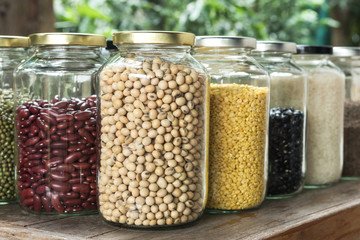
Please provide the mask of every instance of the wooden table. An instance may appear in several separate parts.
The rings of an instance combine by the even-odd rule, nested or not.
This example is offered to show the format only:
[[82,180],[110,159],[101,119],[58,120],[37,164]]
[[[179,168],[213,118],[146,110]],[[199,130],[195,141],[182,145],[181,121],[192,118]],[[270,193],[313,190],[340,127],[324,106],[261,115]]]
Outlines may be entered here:
[[0,239],[121,239],[144,239],[148,240],[155,239],[170,239],[174,240],[181,239],[219,239],[223,240],[230,239],[279,239],[283,240],[294,239],[309,239],[313,240],[320,239],[344,239],[348,240],[355,239],[360,239],[360,182],[352,181],[343,181],[328,189],[306,190],[294,198],[278,200],[266,200],[260,209],[236,214],[216,215],[205,214],[194,226],[172,230],[134,230],[121,228],[105,223],[99,215],[62,217],[56,216],[42,216],[24,213],[17,204],[0,206]]

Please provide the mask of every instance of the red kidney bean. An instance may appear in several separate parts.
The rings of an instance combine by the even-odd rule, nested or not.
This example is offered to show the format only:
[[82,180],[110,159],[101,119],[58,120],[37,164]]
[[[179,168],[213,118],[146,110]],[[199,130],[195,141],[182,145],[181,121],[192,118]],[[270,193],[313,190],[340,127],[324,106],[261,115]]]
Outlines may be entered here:
[[20,122],[20,127],[23,128],[28,126],[31,125],[32,121],[29,119],[25,120]]
[[51,135],[54,134],[57,130],[56,126],[52,126],[49,131],[50,136]]
[[96,189],[97,185],[95,182],[91,182],[93,183],[89,183],[91,184],[89,185],[91,189]]
[[84,121],[76,121],[73,126],[74,126],[75,129],[79,129],[80,128],[84,125]]
[[33,189],[37,189],[35,188],[39,186],[39,185],[36,181],[35,183],[32,183],[31,186]]
[[37,187],[36,190],[36,194],[41,195],[42,195],[47,192],[51,192],[49,191],[51,190],[49,186],[45,185],[41,185]]
[[84,162],[80,163],[75,163],[71,164],[76,168],[74,169],[82,169],[80,170],[87,169],[88,169],[92,166],[88,163]]
[[78,145],[73,145],[67,148],[67,151],[71,152],[80,151],[86,147],[86,145],[84,144],[76,144]]
[[40,130],[38,135],[39,135],[40,138],[43,139],[46,137],[45,132],[42,130]]
[[62,123],[58,123],[57,126],[58,129],[65,129],[72,125],[72,122],[60,122]]
[[43,148],[39,149],[39,152],[42,153],[49,153],[49,148]]
[[32,123],[30,127],[30,132],[34,134],[38,133],[39,129],[35,123]]
[[90,192],[90,188],[88,184],[75,184],[72,186],[72,190],[75,192],[85,193],[89,193]]
[[48,114],[54,119],[55,119],[60,115],[54,110],[55,108],[54,106],[53,109],[48,110]]
[[19,134],[24,135],[25,135],[30,132],[30,128],[28,127],[26,128],[24,128],[20,129]]
[[67,133],[65,132],[67,131],[63,130],[60,129],[56,131],[56,134],[60,136],[64,135]]
[[67,199],[69,200],[64,200],[64,202],[63,202],[65,206],[73,206],[82,204],[83,201],[80,199]]
[[56,191],[61,192],[67,192],[71,190],[71,185],[69,183],[65,182],[55,181],[51,181],[50,183],[50,187]]
[[90,203],[86,202],[84,202],[83,204],[82,202],[82,207],[86,208],[84,209],[92,210],[96,210],[97,209],[97,205],[95,204]]
[[68,164],[60,164],[62,165],[58,165],[56,168],[57,171],[61,171],[71,173],[71,175],[73,178],[72,174],[75,169],[72,165]]
[[91,169],[90,173],[92,174],[90,175],[96,175],[97,169]]
[[97,195],[97,191],[98,190],[94,189],[90,191],[90,195]]
[[61,138],[57,135],[51,135],[50,139],[51,137],[51,140],[56,141],[57,141]]
[[40,138],[38,137],[32,137],[34,138],[30,138],[26,140],[25,145],[26,146],[31,146],[37,143],[38,141],[39,143]]
[[[79,178],[80,176],[80,172],[78,171],[74,172],[74,171],[70,173],[73,179],[74,178]],[[75,171],[75,168],[74,169]]]
[[22,204],[26,206],[33,205],[34,201],[33,197],[29,198],[27,198],[22,201]]
[[28,161],[23,164],[24,167],[30,167],[30,168],[38,165],[42,163],[41,162],[40,160],[35,160],[31,161]]
[[91,164],[96,163],[97,158],[96,154],[93,154],[90,158],[88,162]]
[[45,121],[50,123],[54,125],[57,124],[57,121],[48,114],[46,113],[40,113],[39,115],[41,119],[43,119]]
[[92,115],[91,111],[81,111],[77,112],[74,116],[74,118],[77,120],[79,120],[81,121],[89,119]]
[[39,113],[40,109],[39,107],[33,105],[29,107],[29,111],[33,114],[34,114],[34,115]]
[[29,198],[33,196],[34,194],[34,190],[31,188],[26,188],[28,189],[23,189],[25,190],[21,191],[20,195],[24,197],[25,198]]
[[50,159],[47,165],[51,168],[52,167],[58,166],[58,165],[63,163],[64,158],[62,157],[54,157],[50,158]]
[[80,199],[81,199],[85,201],[87,201],[85,200],[89,197],[89,193],[80,193]]
[[92,203],[96,203],[97,201],[97,197],[93,196],[90,197],[86,199],[88,200],[85,201]]
[[79,129],[78,132],[80,136],[81,136],[87,141],[91,143],[94,143],[95,141],[94,137],[87,131],[86,130],[82,128],[83,129]]
[[73,178],[69,180],[70,185],[71,184],[75,184],[83,182],[81,181],[83,180],[79,177],[77,178]]
[[23,150],[25,150],[26,154],[32,154],[37,152],[38,151],[34,148],[30,147],[27,147]]
[[96,127],[94,126],[90,126],[86,125],[85,127],[84,125],[84,129],[92,133],[92,132],[96,131]]
[[18,114],[18,116],[20,119],[24,119],[29,117],[30,113],[30,111],[26,108],[24,108],[20,110]]
[[43,206],[47,212],[51,212],[52,211],[52,207],[51,202],[46,196],[43,196],[40,198]]
[[67,121],[72,121],[74,118],[74,116],[70,114],[60,114],[62,115],[58,115],[56,118],[56,119],[58,122]]
[[33,153],[35,154],[30,154],[28,155],[28,159],[32,160],[37,159],[41,159],[42,158],[42,154],[40,153]]
[[64,173],[56,172],[50,172],[50,176],[53,180],[58,181],[63,181],[61,182],[67,181],[69,180],[71,176],[69,176],[71,175],[65,172]]
[[36,148],[40,148],[47,147],[50,143],[50,139],[46,139],[42,140],[37,143],[36,143],[34,147]]
[[61,140],[66,141],[71,141],[79,139],[81,137],[77,134],[66,134],[68,135],[64,135],[60,137]]
[[81,153],[85,155],[89,155],[95,153],[96,151],[97,150],[93,147],[89,148],[88,148],[81,151]]
[[29,139],[28,138],[27,136],[21,135],[22,136],[18,136],[18,138],[20,142],[23,142]]
[[41,211],[42,207],[42,203],[40,197],[38,195],[34,195],[33,197],[33,201],[34,211],[38,211],[37,212]]
[[93,118],[89,118],[91,119],[85,121],[85,124],[88,125],[94,125],[95,126],[97,122],[96,123],[96,119],[92,117]]
[[56,149],[60,148],[62,149],[67,148],[67,143],[65,142],[54,142],[50,144],[51,149],[52,148],[56,148]]
[[80,194],[76,192],[72,192],[64,193],[60,192],[59,195],[63,200],[74,199],[78,199],[80,196]]
[[51,151],[52,154],[56,156],[61,156],[65,157],[67,155],[67,151],[63,149],[55,149]]
[[39,118],[35,118],[37,119],[35,120],[38,127],[43,130],[46,131],[48,131],[50,128],[50,126],[44,122],[44,121]]
[[68,104],[68,102],[66,101],[61,101],[54,103],[53,107],[61,108],[65,108]]
[[68,128],[67,127],[66,132],[67,134],[71,134],[75,132],[75,128],[72,126]]
[[38,173],[42,175],[46,173],[47,171],[46,167],[43,165],[39,165],[32,168],[32,170],[33,172]]
[[51,197],[51,203],[55,210],[61,213],[64,213],[65,211],[65,207],[61,204],[60,199],[58,194],[54,193],[53,193]]
[[82,157],[82,153],[78,152],[74,152],[76,153],[72,153],[67,156],[64,161],[64,163],[72,163]]

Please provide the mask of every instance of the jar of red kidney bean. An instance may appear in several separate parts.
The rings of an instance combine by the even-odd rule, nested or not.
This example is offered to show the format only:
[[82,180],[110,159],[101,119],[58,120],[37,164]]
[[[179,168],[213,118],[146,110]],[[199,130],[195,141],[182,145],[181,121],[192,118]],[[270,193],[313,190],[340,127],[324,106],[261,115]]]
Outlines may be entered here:
[[96,212],[97,208],[96,141],[96,108],[95,83],[91,80],[104,62],[104,58],[100,55],[101,47],[105,46],[105,37],[100,35],[64,33],[42,33],[29,35],[30,43],[35,50],[34,55],[18,66],[14,73],[15,79],[14,87],[15,93],[15,126],[16,134],[17,184],[19,203],[25,209],[38,213],[61,214],[86,214]]

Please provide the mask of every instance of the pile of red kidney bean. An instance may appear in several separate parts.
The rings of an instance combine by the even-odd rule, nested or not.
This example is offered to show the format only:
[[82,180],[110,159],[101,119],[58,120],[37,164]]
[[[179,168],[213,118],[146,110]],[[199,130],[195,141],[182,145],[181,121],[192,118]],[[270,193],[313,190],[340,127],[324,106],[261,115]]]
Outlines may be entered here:
[[60,213],[72,213],[87,210],[97,210],[96,165],[96,96],[91,96],[83,99],[60,99],[56,97],[50,101],[42,100],[27,102],[17,108],[15,117],[16,121],[18,141],[18,150],[17,183],[20,202],[24,207],[38,212],[43,211],[51,212],[55,210]]

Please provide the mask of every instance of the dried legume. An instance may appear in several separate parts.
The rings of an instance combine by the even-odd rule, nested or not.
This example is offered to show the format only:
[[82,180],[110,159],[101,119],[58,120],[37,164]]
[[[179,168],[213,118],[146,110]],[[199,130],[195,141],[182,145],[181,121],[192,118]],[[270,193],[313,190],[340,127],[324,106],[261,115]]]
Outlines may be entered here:
[[16,119],[18,143],[18,174],[17,185],[20,198],[20,204],[24,207],[38,212],[40,211],[66,213],[73,213],[85,210],[97,210],[96,169],[96,151],[95,147],[96,125],[96,97],[92,96],[82,99],[60,99],[56,97],[49,102],[45,100],[38,100],[25,103],[16,108]]
[[234,84],[211,84],[210,99],[210,147],[209,186],[209,195],[207,207],[211,209],[234,210],[246,209],[258,206],[264,198],[266,181],[266,173],[264,167],[267,118],[267,104],[268,88]]
[[269,165],[268,188],[268,195],[283,195],[295,193],[301,189],[303,178],[302,170],[303,166],[303,131],[304,115],[302,111],[291,108],[273,108],[270,110],[269,129]]
[[[100,210],[105,219],[109,221],[128,225],[145,226],[152,226],[173,225],[190,222],[197,219],[202,212],[204,206],[205,182],[205,176],[203,172],[205,168],[205,123],[206,81],[205,76],[194,69],[178,64],[171,63],[158,58],[152,60],[146,59],[142,61],[130,57],[124,60],[130,64],[106,66],[100,73],[101,99],[101,146],[99,192],[99,200]],[[129,66],[140,66],[135,69]]]
[[13,106],[14,108],[13,93],[11,90],[0,90],[0,204],[2,201],[7,202],[16,199],[15,184],[15,173],[14,150],[14,137],[13,133],[14,123],[14,113]]

